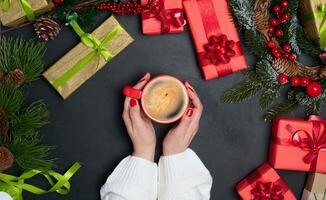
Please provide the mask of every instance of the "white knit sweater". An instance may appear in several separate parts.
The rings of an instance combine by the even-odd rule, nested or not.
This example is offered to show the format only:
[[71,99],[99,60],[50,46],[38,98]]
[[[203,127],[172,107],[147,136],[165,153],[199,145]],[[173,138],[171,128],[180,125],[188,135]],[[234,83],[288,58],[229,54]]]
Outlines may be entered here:
[[120,163],[109,177],[100,192],[102,200],[184,200],[209,200],[212,183],[212,178],[209,172],[195,153],[191,149],[187,149],[185,152],[175,155],[161,157],[158,164],[133,156],[129,156],[121,161]]

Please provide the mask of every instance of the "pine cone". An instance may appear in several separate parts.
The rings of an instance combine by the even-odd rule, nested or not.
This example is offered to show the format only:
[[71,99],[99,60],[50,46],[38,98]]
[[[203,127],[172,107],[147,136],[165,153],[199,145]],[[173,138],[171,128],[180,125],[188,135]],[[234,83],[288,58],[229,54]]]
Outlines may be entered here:
[[59,24],[51,18],[43,16],[36,20],[33,25],[34,27],[34,29],[39,38],[45,41],[48,41],[49,39],[53,40],[59,33],[61,29]]
[[3,171],[10,168],[13,165],[14,161],[14,156],[10,150],[5,147],[0,147],[0,171]]
[[25,75],[23,71],[19,69],[14,69],[16,70],[11,71],[4,76],[4,82],[9,85],[11,85],[15,87],[19,87],[24,81],[25,79]]
[[0,136],[1,134],[3,138],[6,139],[8,135],[8,133],[10,126],[9,120],[5,111],[1,106],[0,109]]

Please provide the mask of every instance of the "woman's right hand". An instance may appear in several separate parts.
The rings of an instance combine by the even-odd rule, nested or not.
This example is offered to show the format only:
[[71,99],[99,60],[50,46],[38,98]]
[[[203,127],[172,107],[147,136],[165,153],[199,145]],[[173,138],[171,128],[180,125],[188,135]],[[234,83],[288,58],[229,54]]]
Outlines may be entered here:
[[[145,115],[140,106],[138,100],[127,97],[126,96],[124,104],[123,119],[125,123],[128,133],[132,141],[134,150],[133,155],[134,156],[138,157],[152,161],[154,160],[156,141],[156,137],[154,128],[151,119]],[[146,73],[144,77],[143,76],[133,88],[141,90],[147,83],[150,79],[150,74]]]
[[185,85],[192,105],[185,113],[181,119],[178,125],[171,129],[166,136],[163,142],[163,155],[166,156],[172,155],[184,152],[189,146],[197,132],[198,132],[200,119],[202,114],[203,106],[196,92],[189,82],[186,82]]

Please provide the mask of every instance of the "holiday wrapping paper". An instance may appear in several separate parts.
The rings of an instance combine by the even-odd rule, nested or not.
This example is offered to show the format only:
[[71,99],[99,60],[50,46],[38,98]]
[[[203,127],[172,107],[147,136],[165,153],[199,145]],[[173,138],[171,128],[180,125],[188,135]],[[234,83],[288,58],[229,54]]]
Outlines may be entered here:
[[142,21],[142,29],[143,33],[151,35],[155,34],[176,33],[183,32],[185,23],[183,12],[182,0],[141,0],[141,4],[144,6],[148,4],[148,3],[152,1],[154,2],[150,9],[145,10],[141,15]]
[[247,63],[244,55],[243,54],[237,30],[230,16],[232,16],[229,10],[228,5],[226,0],[214,1],[216,0],[184,0],[183,4],[187,18],[187,22],[190,27],[200,66],[203,72],[205,79],[208,80],[224,76],[240,70],[247,69]]
[[[83,33],[81,36],[82,41],[71,50],[44,73],[43,75],[59,93],[65,100],[70,95],[86,81],[102,68],[113,58],[134,41],[133,39],[118,22],[113,16],[104,21],[92,34]],[[75,30],[80,31],[78,26]]]
[[322,48],[326,47],[326,31],[326,20],[324,20],[324,19],[326,15],[326,0],[301,0],[300,3],[301,20],[303,23],[305,29],[308,34],[311,38],[316,39],[320,38],[321,39],[320,44]]
[[273,167],[278,169],[315,172],[326,173],[326,134],[325,121],[317,116],[312,116],[307,120],[298,118],[278,117],[273,122],[271,143],[270,146],[270,151],[269,160]]
[[53,8],[54,8],[54,3],[53,5],[52,0],[1,0],[0,3],[0,18],[2,25],[10,27],[15,27],[20,25],[27,21],[27,20],[32,21],[35,19],[35,15],[39,15],[49,11]]
[[310,173],[308,176],[304,190],[302,195],[302,199],[300,200],[325,200],[326,198],[326,174],[316,173]]
[[296,198],[285,181],[281,178],[278,174],[268,163],[265,163],[262,165],[236,185],[236,189],[238,193],[243,200],[258,200],[267,199],[284,200],[282,199],[289,200],[296,200]]

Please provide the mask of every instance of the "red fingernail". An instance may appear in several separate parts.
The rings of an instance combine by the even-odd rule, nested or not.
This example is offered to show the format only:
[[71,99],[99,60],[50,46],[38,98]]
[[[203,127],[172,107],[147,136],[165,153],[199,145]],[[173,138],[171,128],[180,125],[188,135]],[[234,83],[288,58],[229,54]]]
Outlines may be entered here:
[[189,117],[191,117],[193,113],[193,109],[191,108],[190,108],[186,111],[186,115]]
[[130,102],[130,106],[133,107],[137,105],[137,101],[135,99],[131,99]]

